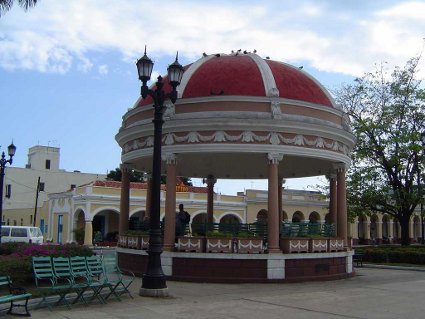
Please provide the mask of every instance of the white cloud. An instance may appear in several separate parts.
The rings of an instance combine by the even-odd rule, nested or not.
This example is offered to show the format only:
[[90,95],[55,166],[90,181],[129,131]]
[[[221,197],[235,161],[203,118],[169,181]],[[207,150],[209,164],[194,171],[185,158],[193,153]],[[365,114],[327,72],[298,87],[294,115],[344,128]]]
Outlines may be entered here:
[[107,65],[100,65],[98,68],[98,70],[99,74],[104,75],[108,74],[109,70]]
[[[279,1],[248,6],[245,1],[206,3],[195,1],[184,1],[178,2],[166,1],[159,12],[155,1],[144,1],[143,6],[137,1],[104,2],[100,0],[86,1],[81,0],[65,1],[44,0],[29,12],[14,9],[0,19],[0,67],[8,69],[27,69],[40,71],[66,73],[74,64],[78,70],[86,72],[93,68],[93,62],[87,57],[89,53],[114,51],[121,52],[125,61],[135,61],[148,43],[149,55],[160,61],[164,54],[169,55],[177,50],[189,60],[198,59],[202,53],[229,52],[240,48],[250,50],[256,49],[261,56],[269,56],[273,59],[291,62],[306,61],[317,69],[359,76],[377,62],[390,60],[396,64],[402,65],[409,57],[418,54],[421,47],[425,22],[421,15],[425,10],[425,3],[404,1],[389,7],[384,0],[378,12],[357,10],[341,5],[334,9],[331,2],[323,1],[321,5],[305,0],[287,4]],[[101,65],[96,69],[101,73]]]

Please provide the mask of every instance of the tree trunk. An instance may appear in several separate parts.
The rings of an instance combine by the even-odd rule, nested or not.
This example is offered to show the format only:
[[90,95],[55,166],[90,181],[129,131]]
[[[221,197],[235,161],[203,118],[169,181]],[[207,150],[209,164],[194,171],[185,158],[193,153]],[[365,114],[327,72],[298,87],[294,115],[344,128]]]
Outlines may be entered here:
[[404,218],[404,217],[399,219],[400,223],[401,231],[401,245],[404,246],[410,245],[409,226],[409,218]]

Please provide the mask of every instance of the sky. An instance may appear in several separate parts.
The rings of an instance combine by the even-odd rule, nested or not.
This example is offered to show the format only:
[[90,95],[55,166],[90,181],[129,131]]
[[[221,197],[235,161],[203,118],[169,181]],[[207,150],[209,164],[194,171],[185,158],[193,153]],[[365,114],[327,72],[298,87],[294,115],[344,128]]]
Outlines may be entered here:
[[[189,64],[202,57],[202,53],[229,53],[233,50],[257,50],[258,55],[298,66],[315,77],[331,91],[373,69],[377,63],[388,62],[388,67],[403,66],[409,58],[421,54],[424,45],[425,29],[425,1],[393,0],[294,0],[258,1],[246,0],[220,1],[182,0],[178,1],[112,0],[39,0],[38,5],[26,12],[17,5],[0,17],[0,139],[1,151],[5,151],[12,140],[17,148],[13,166],[24,167],[27,162],[28,148],[35,145],[49,145],[61,148],[61,168],[70,171],[76,170],[93,173],[105,173],[119,166],[121,150],[115,140],[123,115],[138,99],[140,90],[135,61],[142,56],[146,44],[149,57],[155,62],[152,78],[165,73],[168,65],[173,62],[178,50],[180,64]],[[250,188],[267,189],[267,182],[263,180],[231,181],[219,180],[215,186],[217,193],[232,194]],[[320,179],[286,180],[286,188],[313,190],[307,186],[317,184]],[[421,61],[419,77],[425,79],[425,64]],[[201,180],[194,179],[195,185],[201,186]]]

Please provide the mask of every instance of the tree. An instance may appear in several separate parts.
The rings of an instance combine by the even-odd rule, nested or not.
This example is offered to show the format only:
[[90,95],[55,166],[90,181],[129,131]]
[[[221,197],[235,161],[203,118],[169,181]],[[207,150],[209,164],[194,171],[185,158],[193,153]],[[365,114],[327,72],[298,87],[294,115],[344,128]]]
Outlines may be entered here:
[[[143,172],[139,172],[134,170],[130,170],[129,173],[129,178],[130,182],[146,182],[145,175]],[[107,179],[110,180],[117,181],[121,181],[122,177],[122,172],[120,168],[116,168],[115,170],[109,171],[109,173],[107,175]]]
[[409,237],[409,222],[413,212],[422,199],[418,191],[419,179],[419,172],[424,172],[424,146],[421,141],[421,135],[425,130],[425,92],[417,75],[420,56],[410,59],[403,68],[396,67],[393,72],[389,75],[384,65],[377,67],[375,71],[355,80],[353,84],[344,85],[335,93],[337,101],[349,115],[357,142],[352,155],[352,165],[347,175],[347,198],[349,206],[349,212],[356,215],[375,212],[386,213],[400,222],[402,244],[407,246],[410,242]]
[[[145,173],[134,170],[130,170],[129,176],[130,182],[145,182],[147,181]],[[121,181],[122,177],[122,172],[120,168],[116,168],[115,170],[111,171],[107,174],[107,179],[110,180],[117,181]],[[192,183],[190,178],[184,177],[179,177],[180,181],[185,185],[188,186],[192,186]],[[166,184],[166,176],[161,176],[161,184]]]
[[[3,15],[12,8],[14,2],[17,2],[13,0],[0,0],[0,17]],[[27,11],[29,8],[34,7],[37,3],[38,0],[17,0],[18,4]]]

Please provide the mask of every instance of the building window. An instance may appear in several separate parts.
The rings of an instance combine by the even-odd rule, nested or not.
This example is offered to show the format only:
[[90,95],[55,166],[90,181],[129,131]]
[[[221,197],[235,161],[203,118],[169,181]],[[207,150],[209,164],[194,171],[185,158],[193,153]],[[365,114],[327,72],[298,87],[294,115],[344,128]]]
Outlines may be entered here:
[[7,221],[7,225],[10,225],[10,219],[8,217]]
[[14,227],[15,226],[17,226],[17,221],[15,219],[13,222]]
[[30,225],[34,224],[33,223],[33,215],[30,215]]
[[21,218],[20,225],[23,226],[23,218]]
[[11,184],[6,184],[5,195],[6,198],[10,198],[11,196]]
[[51,161],[50,160],[46,160],[45,164],[45,168],[48,169],[50,169],[51,165]]
[[42,192],[40,191],[45,191],[45,183],[44,182],[40,182],[39,187],[39,191]]

